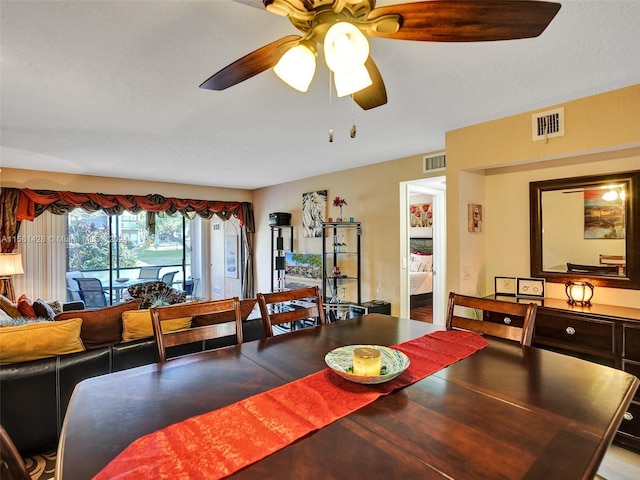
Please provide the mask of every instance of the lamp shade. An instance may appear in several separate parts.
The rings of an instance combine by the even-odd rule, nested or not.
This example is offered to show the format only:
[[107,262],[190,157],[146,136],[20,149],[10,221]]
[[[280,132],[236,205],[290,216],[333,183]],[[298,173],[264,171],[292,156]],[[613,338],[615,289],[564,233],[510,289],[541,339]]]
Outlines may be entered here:
[[293,88],[302,92],[307,91],[315,73],[316,65],[316,60],[315,55],[306,45],[297,45],[286,52],[275,66],[274,71],[278,77]]
[[335,73],[353,71],[356,67],[364,65],[369,55],[369,45],[366,38],[359,29],[349,22],[338,22],[329,28],[325,36],[324,47],[325,60],[329,68]]
[[348,72],[334,72],[334,80],[338,97],[342,97],[359,91],[369,86],[373,83],[365,66],[362,65],[352,71]]
[[567,297],[567,302],[572,305],[590,306],[594,291],[594,286],[587,282],[576,282],[570,281],[565,284],[565,290]]
[[21,254],[17,253],[0,253],[0,276],[10,276],[24,273],[22,263]]

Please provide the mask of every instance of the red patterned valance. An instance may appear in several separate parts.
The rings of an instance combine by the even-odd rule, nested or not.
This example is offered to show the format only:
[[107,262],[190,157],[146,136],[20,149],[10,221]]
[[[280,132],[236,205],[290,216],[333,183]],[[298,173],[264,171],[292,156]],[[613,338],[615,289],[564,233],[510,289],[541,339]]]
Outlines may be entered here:
[[191,217],[196,214],[208,219],[215,215],[227,219],[233,216],[237,217],[242,227],[245,223],[245,210],[251,206],[246,202],[233,202],[167,198],[157,194],[144,196],[138,195],[115,195],[96,193],[80,193],[64,191],[38,191],[25,188],[20,190],[20,194],[17,213],[17,220],[32,220],[47,210],[55,214],[62,214],[78,207],[90,212],[102,210],[111,215],[116,215],[127,211],[135,214],[141,211],[154,212],[166,212],[172,215],[179,211],[183,216]]

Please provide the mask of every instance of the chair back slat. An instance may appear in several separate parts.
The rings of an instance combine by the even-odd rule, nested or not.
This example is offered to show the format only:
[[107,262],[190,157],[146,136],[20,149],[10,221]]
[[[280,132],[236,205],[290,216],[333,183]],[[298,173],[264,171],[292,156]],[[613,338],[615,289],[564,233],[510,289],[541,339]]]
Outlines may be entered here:
[[[537,306],[532,303],[516,303],[494,299],[482,298],[461,295],[451,292],[449,298],[446,326],[448,330],[455,329],[468,330],[491,336],[517,341],[524,345],[530,346],[532,341]],[[462,314],[467,313],[470,308],[474,314],[478,310],[516,316],[523,318],[523,326],[521,327],[488,321],[483,318],[471,318]]]
[[[300,289],[269,293],[261,294],[260,292],[257,296],[262,318],[264,330],[267,337],[273,336],[273,326],[288,323],[315,318],[320,325],[326,323],[324,310],[321,295],[318,287],[309,287]],[[314,306],[288,307],[286,303],[296,300],[302,300],[304,299],[312,299],[316,302]],[[279,311],[281,304],[285,304],[282,311]]]
[[[230,336],[235,334],[237,344],[241,344],[243,340],[241,303],[238,297],[228,299],[197,303],[184,303],[161,307],[154,307],[150,309],[154,335],[160,361],[164,363],[167,359],[166,354],[166,348],[174,346]],[[212,325],[194,326],[188,329],[164,333],[161,326],[163,321],[174,319],[226,313],[230,311],[233,315],[232,320],[227,316],[221,315],[220,322]]]

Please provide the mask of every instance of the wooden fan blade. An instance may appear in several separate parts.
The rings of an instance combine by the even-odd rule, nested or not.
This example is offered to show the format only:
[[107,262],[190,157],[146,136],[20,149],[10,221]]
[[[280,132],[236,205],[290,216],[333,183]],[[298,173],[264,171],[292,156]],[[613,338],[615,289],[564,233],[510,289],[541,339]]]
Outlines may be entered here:
[[244,4],[251,7],[258,8],[262,10],[265,10],[265,6],[263,2],[263,0],[233,0],[234,2]]
[[368,87],[353,94],[353,99],[359,106],[365,110],[368,110],[383,105],[387,103],[387,97],[385,85],[381,75],[374,61],[369,57],[365,63],[365,64],[373,83]]
[[372,36],[397,39],[423,41],[458,42],[493,41],[535,37],[541,34],[552,20],[562,6],[558,3],[535,1],[489,0],[485,1],[469,0],[433,0],[420,2],[385,6],[372,10],[367,19],[372,20],[388,14],[399,14],[402,18],[402,24],[396,33],[370,32]]
[[291,35],[273,42],[258,49],[237,60],[216,73],[200,85],[200,88],[215,90],[223,90],[250,78],[276,65],[284,53],[290,48],[296,45],[302,37],[295,35]]

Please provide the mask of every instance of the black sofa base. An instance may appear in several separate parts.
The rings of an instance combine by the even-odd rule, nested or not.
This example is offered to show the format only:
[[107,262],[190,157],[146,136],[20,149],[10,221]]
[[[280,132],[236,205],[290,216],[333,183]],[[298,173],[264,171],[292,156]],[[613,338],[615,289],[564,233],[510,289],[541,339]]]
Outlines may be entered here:
[[[143,339],[66,355],[20,363],[0,366],[0,422],[23,456],[33,453],[39,453],[56,447],[67,407],[75,386],[83,380],[93,377],[157,362],[157,351],[154,339]],[[234,336],[229,338],[197,343],[173,348],[168,351],[169,357],[232,345],[236,342]],[[259,319],[243,322],[243,336],[245,342],[264,338],[262,321]]]

